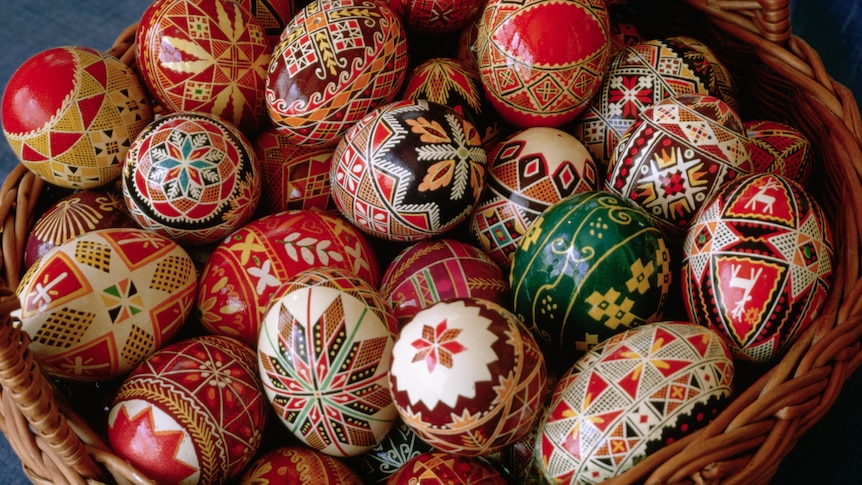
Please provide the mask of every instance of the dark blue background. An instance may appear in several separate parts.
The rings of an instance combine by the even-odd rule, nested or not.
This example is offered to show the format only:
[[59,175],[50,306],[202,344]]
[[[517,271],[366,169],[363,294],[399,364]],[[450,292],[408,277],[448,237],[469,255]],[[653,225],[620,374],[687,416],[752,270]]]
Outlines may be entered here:
[[[1,1],[0,6],[0,86],[5,86],[13,71],[30,56],[50,47],[75,44],[102,49],[110,46],[118,33],[124,28],[137,20],[148,4],[145,0],[102,0],[70,1],[32,0],[25,2]],[[857,435],[862,434],[862,418],[858,409],[862,392],[862,373],[857,372],[845,385],[838,401],[824,419],[800,440],[777,474],[774,483],[779,484],[857,485],[862,482],[862,466]],[[862,98],[862,3],[857,0],[792,0],[793,33],[806,40],[818,50],[833,77],[854,90],[857,100]],[[21,471],[21,463],[9,447],[4,437],[0,438],[0,483],[14,485],[29,483]],[[0,144],[0,179],[4,179],[9,170],[17,163],[4,139]]]

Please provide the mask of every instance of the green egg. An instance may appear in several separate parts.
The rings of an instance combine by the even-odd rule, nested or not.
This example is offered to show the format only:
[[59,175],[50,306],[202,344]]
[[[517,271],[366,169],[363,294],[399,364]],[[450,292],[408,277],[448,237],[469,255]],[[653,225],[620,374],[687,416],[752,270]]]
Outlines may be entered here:
[[543,351],[550,370],[559,373],[565,371],[587,350],[613,335],[637,326],[660,320],[671,283],[670,254],[662,232],[643,210],[618,195],[603,191],[591,191],[570,196],[551,206],[531,226],[515,253],[509,278],[514,311],[532,330]]

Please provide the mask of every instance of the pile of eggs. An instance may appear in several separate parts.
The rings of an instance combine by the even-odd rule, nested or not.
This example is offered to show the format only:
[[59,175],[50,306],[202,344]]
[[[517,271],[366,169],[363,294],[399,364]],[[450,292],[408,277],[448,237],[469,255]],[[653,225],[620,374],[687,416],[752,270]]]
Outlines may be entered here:
[[18,317],[43,371],[72,389],[112,389],[101,420],[114,452],[159,483],[218,484],[238,479],[246,483],[600,483],[709,422],[733,397],[739,363],[761,370],[780,357],[817,317],[829,293],[834,255],[829,222],[806,187],[814,172],[812,148],[800,131],[778,121],[744,117],[734,76],[704,43],[690,37],[644,39],[610,13],[619,2],[360,0],[154,0],[137,26],[134,68],[90,47],[61,46],[34,55],[13,74],[0,105],[4,134],[25,167],[55,187],[27,242]]

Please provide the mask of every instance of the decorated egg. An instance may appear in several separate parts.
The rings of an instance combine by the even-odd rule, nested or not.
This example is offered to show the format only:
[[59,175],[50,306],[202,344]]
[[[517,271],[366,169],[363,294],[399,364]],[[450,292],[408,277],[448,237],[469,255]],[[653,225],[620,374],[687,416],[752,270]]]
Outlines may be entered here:
[[264,318],[258,341],[258,364],[265,394],[276,413],[289,431],[311,448],[333,456],[356,456],[368,451],[386,435],[394,423],[397,413],[389,392],[388,378],[392,348],[395,337],[390,328],[369,306],[368,302],[339,289],[323,286],[294,287],[274,299]]
[[429,485],[505,485],[509,483],[504,475],[486,460],[481,457],[466,456],[440,451],[431,451],[417,455],[411,459],[389,478],[386,485],[410,485],[414,484]]
[[571,121],[587,107],[599,89],[612,55],[609,15],[605,3],[583,0],[560,2],[553,0],[527,0],[523,2],[510,2],[502,0],[488,0],[480,19],[476,43],[478,67],[487,96],[501,116],[514,125],[524,128],[534,126],[556,127]]
[[118,389],[109,413],[107,434],[111,449],[157,483],[216,485],[238,475],[250,463],[262,442],[268,407],[258,379],[254,352],[237,340],[221,336],[200,336],[172,344],[156,352],[129,375]]
[[114,57],[91,48],[79,46],[65,46],[47,49],[29,58],[14,71],[6,86],[0,107],[4,134],[14,153],[29,170],[51,184],[74,189],[97,188],[119,177],[125,156],[132,141],[154,117],[143,86],[134,71]]
[[165,116],[148,125],[134,142],[127,155],[123,169],[123,195],[127,206],[138,225],[187,245],[206,245],[218,241],[243,225],[254,215],[260,197],[261,183],[258,163],[253,149],[245,135],[232,125],[213,116],[196,113],[175,112]]
[[273,293],[271,299],[275,300],[298,288],[319,286],[333,288],[347,293],[365,302],[371,311],[375,312],[382,322],[389,328],[393,335],[397,335],[399,328],[391,307],[381,293],[365,280],[357,276],[350,271],[343,268],[325,266],[308,269],[297,273],[289,279]]
[[332,194],[339,211],[360,230],[382,239],[411,242],[442,235],[465,220],[473,209],[485,182],[486,155],[481,138],[473,125],[452,108],[423,100],[403,100],[385,105],[373,111],[351,128],[335,149],[331,173]]
[[723,185],[752,170],[750,142],[745,134],[741,120],[728,104],[713,96],[701,94],[684,94],[666,98],[643,110],[634,124],[625,131],[612,155],[605,186],[607,190],[630,199],[643,208],[672,240],[681,239],[705,201]]
[[354,458],[350,463],[365,480],[365,485],[380,484],[386,484],[389,478],[411,459],[416,456],[434,450],[432,446],[425,442],[408,426],[398,418],[393,426],[383,439],[375,445],[367,452]]
[[88,189],[77,191],[60,199],[39,216],[27,237],[24,266],[28,268],[50,249],[86,232],[98,229],[129,227],[137,227],[127,210],[120,191],[109,184],[109,186],[95,189]]
[[190,313],[197,284],[195,268],[187,252],[175,242],[151,232],[134,228],[115,228],[90,231],[52,248],[24,275],[17,290],[21,305],[21,327],[31,338],[29,349],[39,362],[41,369],[51,375],[82,381],[99,381],[112,379],[126,374],[176,334]]
[[460,59],[437,57],[422,62],[410,71],[401,98],[412,100],[424,99],[451,107],[460,113],[476,127],[486,147],[500,138],[503,132],[503,121],[496,113],[485,96],[478,71],[475,66]]
[[380,280],[380,271],[376,256],[365,237],[340,217],[309,210],[295,210],[276,213],[250,222],[233,233],[216,246],[202,269],[196,304],[201,324],[208,332],[235,337],[251,346],[256,346],[261,323],[273,294],[281,285],[301,271],[321,267],[337,267],[346,269],[376,287]]
[[611,60],[603,85],[587,109],[573,122],[569,131],[588,148],[604,174],[614,150],[625,131],[634,124],[641,112],[661,100],[676,95],[697,93],[713,95],[727,101],[736,97],[723,95],[726,90],[733,94],[733,84],[728,80],[726,89],[719,80],[726,79],[724,66],[717,61],[706,46],[689,37],[672,37],[645,40],[621,49]]
[[478,37],[478,30],[480,17],[476,17],[463,28],[461,30],[458,36],[455,49],[455,58],[465,63],[472,68],[478,69],[478,61],[477,56],[476,41]]
[[541,458],[538,462],[548,482],[566,484],[597,484],[625,471],[663,447],[707,424],[732,399],[734,364],[729,350],[721,337],[711,330],[686,322],[657,322],[618,334],[596,346],[576,362],[556,386],[549,409],[544,415],[538,429],[536,452]]
[[272,128],[261,133],[254,139],[253,146],[260,165],[262,180],[260,207],[270,213],[275,213],[287,210],[319,210],[337,215],[338,211],[331,197],[330,174],[333,147],[305,147],[294,144],[277,129]]
[[401,20],[407,33],[412,35],[437,36],[457,32],[478,16],[484,4],[484,0],[444,0],[440,1],[428,0],[390,0],[389,5]]
[[599,184],[596,165],[591,155],[580,141],[563,131],[547,127],[535,127],[522,130],[510,136],[494,148],[488,171],[488,180],[479,202],[471,215],[470,232],[474,242],[492,257],[497,264],[508,271],[515,250],[529,227],[547,208],[564,198],[576,193],[598,190]]
[[324,485],[364,485],[358,474],[347,465],[338,459],[307,447],[301,446],[285,446],[273,450],[266,453],[251,464],[241,477],[240,484],[257,484]]
[[451,238],[436,238],[431,240],[417,242],[400,251],[388,266],[381,280],[380,291],[389,304],[401,325],[408,323],[417,312],[435,303],[452,298],[467,297],[482,298],[503,305],[508,304],[508,282],[501,268],[481,250],[470,244]]
[[578,356],[591,347],[617,333],[661,318],[671,283],[670,254],[662,232],[642,210],[624,198],[604,191],[591,191],[573,195],[551,206],[531,226],[514,255],[510,275],[510,287],[514,311],[530,328],[542,347],[550,369],[557,374],[569,368]]
[[240,4],[250,12],[258,22],[265,32],[268,42],[269,47],[272,51],[278,43],[280,36],[287,24],[295,14],[298,9],[299,5],[304,4],[304,0],[237,0]]
[[686,309],[692,321],[715,330],[727,339],[736,357],[760,363],[770,362],[778,356],[817,318],[831,287],[834,254],[831,231],[822,210],[815,200],[796,183],[782,176],[770,173],[749,175],[726,184],[702,210],[689,230],[683,246],[683,293]]
[[809,140],[801,131],[794,127],[781,122],[768,120],[743,121],[743,126],[751,144],[751,157],[754,173],[774,173],[790,179],[806,187],[812,176],[814,163],[813,149]]
[[408,63],[406,37],[401,21],[384,2],[369,0],[313,0],[294,16],[285,28],[273,53],[266,81],[266,108],[272,122],[293,142],[300,145],[334,145],[342,138],[349,128],[377,106],[393,101],[404,83]]
[[227,0],[155,0],[143,12],[135,37],[135,51],[138,69],[145,83],[160,105],[169,112],[193,111],[218,116],[246,133],[257,131],[266,119],[264,102],[266,75],[271,56],[271,50],[264,29],[255,17],[238,2]]
[[395,405],[402,420],[427,442],[439,450],[471,456],[486,455],[518,441],[534,427],[545,396],[547,377],[543,355],[531,333],[517,317],[501,305],[478,298],[457,298],[436,303],[418,312],[410,322],[403,326],[393,349],[389,382]]

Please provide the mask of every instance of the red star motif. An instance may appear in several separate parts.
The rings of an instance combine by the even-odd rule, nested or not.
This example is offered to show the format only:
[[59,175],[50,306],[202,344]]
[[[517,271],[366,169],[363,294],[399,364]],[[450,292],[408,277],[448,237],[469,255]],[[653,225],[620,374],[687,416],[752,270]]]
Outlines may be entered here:
[[462,329],[448,329],[446,320],[445,319],[434,328],[428,325],[423,325],[422,337],[413,341],[410,345],[419,350],[414,357],[412,363],[424,359],[429,372],[433,372],[438,363],[448,368],[452,368],[453,362],[453,355],[468,349],[456,341]]

